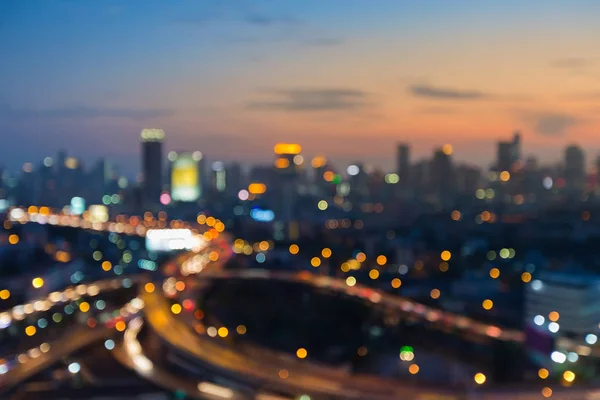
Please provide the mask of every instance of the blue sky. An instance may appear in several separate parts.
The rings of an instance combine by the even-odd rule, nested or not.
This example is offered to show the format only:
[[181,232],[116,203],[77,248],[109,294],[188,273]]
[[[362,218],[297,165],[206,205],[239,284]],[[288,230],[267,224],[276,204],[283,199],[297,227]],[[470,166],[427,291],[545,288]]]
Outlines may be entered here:
[[27,161],[36,162],[62,148],[91,161],[104,153],[131,175],[139,168],[137,136],[143,127],[161,127],[167,132],[166,149],[201,149],[210,158],[250,162],[269,159],[272,144],[283,139],[301,142],[308,156],[321,152],[344,163],[358,158],[390,168],[393,162],[393,144],[400,140],[413,142],[416,156],[426,156],[437,145],[452,141],[458,158],[483,165],[494,155],[493,141],[511,134],[513,129],[523,129],[526,148],[549,160],[559,157],[565,143],[582,143],[593,152],[600,148],[598,113],[600,109],[600,26],[600,1],[510,1],[498,2],[464,1],[336,0],[236,0],[28,1],[8,0],[0,3],[0,77],[0,132],[7,140],[0,150],[0,164],[15,168]]

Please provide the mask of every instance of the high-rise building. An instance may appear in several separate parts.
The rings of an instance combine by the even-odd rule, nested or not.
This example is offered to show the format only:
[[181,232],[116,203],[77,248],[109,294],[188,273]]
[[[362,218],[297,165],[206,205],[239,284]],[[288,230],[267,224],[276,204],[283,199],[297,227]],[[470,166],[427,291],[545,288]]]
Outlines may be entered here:
[[600,155],[598,155],[596,159],[596,186],[599,187],[600,187]]
[[163,172],[162,163],[162,144],[164,137],[164,131],[160,129],[143,129],[140,136],[142,159],[142,171],[143,177],[142,196],[143,202],[147,205],[158,204],[162,189],[162,176]]
[[521,135],[519,131],[515,132],[511,141],[501,141],[497,143],[497,156],[495,169],[500,172],[501,171],[513,171],[513,168],[517,162],[521,159]]
[[190,202],[194,202],[198,200],[202,194],[201,175],[200,166],[199,162],[202,160],[203,156],[200,151],[190,152],[176,152],[172,151],[167,155],[170,162],[171,197],[173,201]]
[[571,145],[565,149],[565,169],[564,173],[565,183],[565,188],[571,192],[581,192],[584,188],[586,179],[585,166],[585,156],[583,151],[579,146]]
[[410,148],[408,144],[403,144],[397,145],[396,172],[399,177],[399,182],[402,187],[406,187],[410,185]]
[[228,172],[225,165],[222,161],[216,161],[212,163],[212,188],[217,190],[215,192],[223,192],[227,189],[228,183]]
[[512,147],[512,160],[513,164],[518,161],[521,160],[521,133],[518,131],[516,131],[513,136]]
[[243,188],[243,174],[241,165],[238,163],[232,163],[228,169],[228,182],[227,189],[229,193],[237,195],[238,191]]
[[497,152],[496,171],[510,171],[512,166],[513,150],[513,146],[512,142],[497,142]]
[[526,285],[525,300],[525,314],[526,322],[530,322],[553,333],[560,331],[564,335],[568,333],[582,335],[597,331],[600,314],[600,282],[597,275],[591,275],[581,272],[567,272],[540,272],[531,283]]
[[303,156],[300,154],[302,150],[300,144],[279,143],[274,146],[274,152],[275,158],[274,163],[274,167],[276,174],[277,207],[276,214],[279,220],[288,222],[293,220],[297,197],[297,188],[299,172],[303,165]]
[[446,144],[441,148],[434,151],[431,168],[431,188],[433,193],[437,194],[438,198],[445,203],[448,202],[452,202],[457,191],[456,184],[456,177],[451,156],[453,152],[452,145]]

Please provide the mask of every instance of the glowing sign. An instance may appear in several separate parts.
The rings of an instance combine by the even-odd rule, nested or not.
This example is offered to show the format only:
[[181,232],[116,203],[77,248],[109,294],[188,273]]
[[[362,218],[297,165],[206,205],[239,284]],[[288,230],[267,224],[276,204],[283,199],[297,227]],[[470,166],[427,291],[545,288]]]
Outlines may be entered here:
[[299,154],[302,150],[300,145],[298,144],[279,143],[274,146],[274,150],[275,154],[288,154],[292,155],[295,154]]
[[254,220],[258,222],[270,222],[274,220],[275,216],[274,212],[271,210],[265,210],[258,208],[253,208],[250,212],[250,217]]
[[108,220],[108,209],[106,206],[102,205],[90,205],[88,209],[90,217],[90,222],[107,222]]
[[202,235],[194,235],[190,229],[149,229],[146,234],[146,248],[150,251],[164,251],[187,250],[198,248],[199,244],[202,240]]
[[85,210],[85,201],[83,198],[79,197],[74,197],[71,199],[70,206],[70,213],[74,215],[81,215]]
[[194,156],[194,153],[181,153],[176,156],[172,163],[171,180],[171,197],[173,201],[192,202],[196,201],[200,196],[200,192],[198,162]]
[[141,141],[160,141],[164,138],[165,134],[163,130],[161,129],[143,129],[140,136]]
[[267,188],[265,184],[261,183],[251,183],[248,188],[248,192],[255,195],[259,194],[263,194],[266,192]]

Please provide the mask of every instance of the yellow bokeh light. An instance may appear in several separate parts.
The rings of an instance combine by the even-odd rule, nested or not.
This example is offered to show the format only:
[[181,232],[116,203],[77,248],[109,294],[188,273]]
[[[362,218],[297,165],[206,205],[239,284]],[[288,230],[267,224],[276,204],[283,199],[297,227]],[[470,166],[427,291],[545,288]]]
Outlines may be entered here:
[[510,172],[506,171],[502,171],[500,174],[500,180],[504,182],[506,182],[510,180]]
[[356,278],[355,278],[351,276],[346,279],[346,284],[351,287],[355,285],[356,283]]
[[112,265],[109,261],[106,261],[102,262],[101,266],[104,271],[110,271],[112,267]]
[[5,289],[0,291],[0,299],[2,300],[6,300],[10,298],[10,291],[7,289]]
[[321,265],[321,261],[319,257],[313,257],[311,260],[311,265],[314,267],[319,267]]
[[418,365],[416,364],[411,364],[409,367],[409,373],[413,375],[417,374],[418,373],[420,369]]
[[186,286],[184,282],[182,281],[177,281],[175,285],[176,290],[181,292],[185,290],[185,286]]
[[299,154],[302,150],[301,146],[299,144],[291,143],[277,143],[274,147],[274,153],[277,154],[281,155],[283,154],[288,155]]
[[251,194],[256,195],[263,194],[266,192],[267,188],[265,184],[261,183],[251,183],[248,187],[248,192]]
[[482,306],[485,310],[491,310],[493,307],[493,301],[489,299],[487,299],[483,301]]
[[267,251],[269,248],[269,243],[266,241],[261,241],[258,246],[261,251]]
[[278,158],[277,158],[274,163],[275,168],[280,169],[284,169],[289,167],[290,163],[291,162],[287,159],[282,157]]
[[118,321],[115,325],[115,329],[120,332],[123,332],[126,328],[126,323],[123,321]]
[[289,250],[290,254],[295,255],[299,253],[299,246],[295,244],[293,244],[289,246]]
[[34,214],[38,212],[38,207],[34,206],[29,206],[28,209],[28,213],[30,214]]
[[356,256],[356,260],[361,263],[365,261],[366,259],[366,254],[362,252],[359,252]]
[[552,396],[552,389],[548,387],[544,387],[542,390],[542,393],[543,397],[548,398]]
[[570,383],[574,381],[576,376],[575,373],[569,370],[568,370],[563,373],[563,378],[566,382]]
[[325,157],[321,156],[315,156],[311,161],[311,166],[314,168],[320,168],[326,165],[327,161]]
[[202,214],[200,214],[199,216],[198,214],[197,220],[198,224],[200,224],[202,225],[206,223],[206,215]]
[[400,287],[402,283],[400,279],[398,278],[393,278],[391,282],[391,286],[396,289]]
[[324,258],[328,258],[331,257],[332,253],[331,249],[327,248],[323,248],[325,249],[322,249],[321,254]]
[[155,289],[155,285],[151,282],[147,282],[144,287],[145,291],[149,293],[153,293]]
[[11,234],[8,239],[8,240],[11,245],[14,245],[18,243],[19,241],[19,236],[15,234]]
[[453,151],[453,146],[450,144],[444,144],[442,147],[442,152],[446,155],[452,155]]
[[88,312],[90,310],[90,306],[89,303],[85,302],[82,302],[79,306],[80,311],[84,313]]
[[228,336],[228,329],[225,327],[220,327],[217,332],[220,337],[224,338]]
[[521,276],[521,280],[525,283],[527,283],[531,281],[532,277],[532,275],[528,272],[523,272]]
[[211,227],[215,225],[216,223],[216,219],[212,216],[208,216],[206,220],[206,225],[210,226]]
[[180,314],[182,310],[182,306],[176,303],[171,306],[171,312],[176,315]]
[[548,317],[550,321],[555,322],[559,320],[560,316],[559,312],[553,311],[549,313]]
[[548,378],[549,374],[549,371],[547,369],[543,368],[542,368],[538,371],[538,375],[541,379],[545,379]]
[[500,270],[497,268],[492,268],[489,273],[490,277],[493,279],[497,279],[500,275]]
[[378,279],[379,275],[380,275],[378,270],[374,269],[371,269],[369,272],[369,277],[373,280],[374,280]]
[[387,262],[387,257],[383,255],[379,255],[376,260],[377,264],[381,266],[385,265]]
[[213,250],[209,254],[209,260],[215,262],[213,261],[217,261],[219,259],[219,255],[218,252]]
[[443,261],[449,261],[451,258],[451,252],[447,250],[443,250],[445,251],[442,251],[440,256]]
[[475,373],[474,380],[475,382],[480,385],[486,382],[486,376],[482,373],[477,373],[476,375]]
[[36,334],[37,330],[34,326],[30,325],[31,326],[27,326],[25,330],[26,335],[31,337],[32,336]]
[[303,359],[307,357],[307,350],[303,348],[299,348],[296,353],[296,354],[299,359]]
[[37,277],[32,280],[32,286],[37,289],[41,288],[44,284],[44,280],[40,277]]
[[438,299],[440,297],[441,293],[439,289],[432,289],[430,293],[431,298],[436,299]]

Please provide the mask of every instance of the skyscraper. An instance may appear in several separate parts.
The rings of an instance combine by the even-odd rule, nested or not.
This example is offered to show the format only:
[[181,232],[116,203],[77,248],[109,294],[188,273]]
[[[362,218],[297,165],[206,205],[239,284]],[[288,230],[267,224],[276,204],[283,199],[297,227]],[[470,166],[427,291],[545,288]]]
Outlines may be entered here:
[[294,212],[297,200],[297,188],[299,172],[303,164],[303,158],[300,154],[302,150],[300,144],[279,143],[274,146],[274,156],[275,154],[274,166],[276,182],[277,201],[276,214],[278,219],[283,221],[288,222],[294,219]]
[[516,131],[513,136],[512,147],[512,163],[518,162],[521,158],[521,135],[519,131]]
[[441,148],[434,151],[431,163],[431,187],[441,202],[446,203],[452,202],[457,191],[456,182],[456,176],[452,159],[452,146],[447,144]]
[[513,171],[513,168],[517,162],[521,159],[521,135],[519,131],[516,131],[513,136],[513,139],[510,141],[501,141],[497,143],[497,153],[496,170],[500,172],[501,171]]
[[402,187],[407,187],[410,183],[410,148],[408,144],[398,144],[397,148],[396,171],[399,177],[400,181],[399,181]]
[[596,158],[596,186],[600,188],[600,156],[599,154]]
[[512,142],[501,142],[503,141],[497,143],[497,152],[496,171],[511,171],[512,161],[513,146]]
[[583,151],[579,146],[571,145],[565,149],[565,169],[564,174],[565,182],[565,186],[568,191],[575,193],[579,193],[584,189],[585,183],[585,156]]
[[150,205],[157,204],[160,198],[162,187],[162,175],[163,171],[162,164],[162,142],[164,138],[164,131],[160,129],[143,129],[140,136],[142,159],[142,171],[143,175],[142,198],[145,205]]

